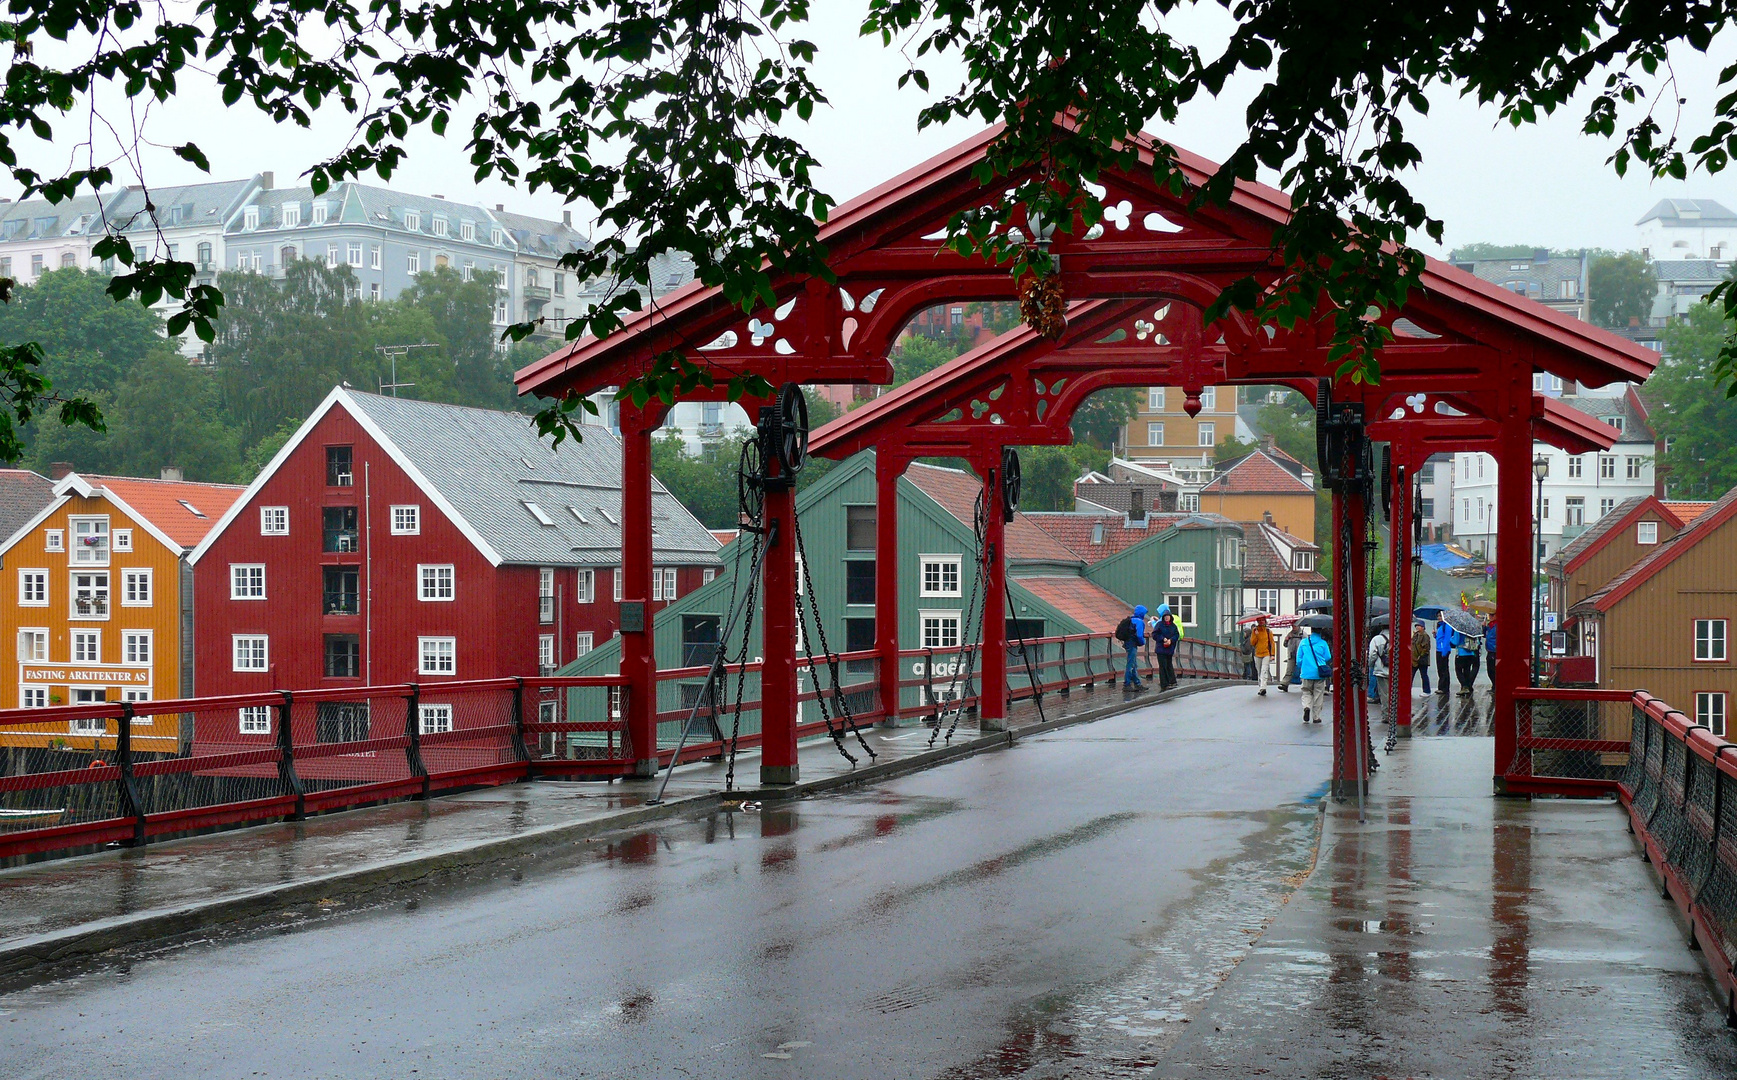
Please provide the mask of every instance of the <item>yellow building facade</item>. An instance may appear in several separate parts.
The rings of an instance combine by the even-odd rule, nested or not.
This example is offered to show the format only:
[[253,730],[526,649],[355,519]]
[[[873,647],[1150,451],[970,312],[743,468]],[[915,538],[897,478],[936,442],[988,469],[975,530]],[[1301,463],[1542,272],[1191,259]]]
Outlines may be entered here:
[[1140,412],[1126,425],[1124,442],[1126,456],[1137,461],[1211,461],[1216,458],[1218,445],[1237,434],[1237,388],[1232,386],[1206,388],[1202,393],[1202,409],[1197,417],[1189,417],[1184,408],[1186,393],[1182,387],[1151,387],[1146,389]]
[[[0,679],[0,708],[25,709],[185,697],[193,693],[191,633],[191,569],[183,559],[243,490],[239,487],[81,475],[73,473],[56,482],[53,501],[0,547],[0,642],[11,646],[12,679]],[[61,731],[12,729],[0,739],[3,745],[85,745],[103,729],[102,721],[72,721]],[[174,714],[136,720],[131,729],[136,750],[174,753],[181,733]]]

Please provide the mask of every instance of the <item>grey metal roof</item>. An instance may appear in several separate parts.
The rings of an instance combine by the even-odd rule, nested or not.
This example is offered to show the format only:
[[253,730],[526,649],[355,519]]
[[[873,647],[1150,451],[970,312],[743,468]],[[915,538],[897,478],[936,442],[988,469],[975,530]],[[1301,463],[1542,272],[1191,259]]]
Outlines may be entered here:
[[520,252],[552,258],[557,258],[574,250],[588,249],[592,244],[584,235],[564,223],[498,209],[491,214],[516,239]]
[[1624,420],[1623,429],[1616,440],[1618,444],[1652,444],[1656,438],[1644,419],[1628,400],[1626,394],[1621,397],[1611,397],[1584,395],[1567,396],[1561,399],[1562,403],[1607,423],[1607,418],[1621,416]]
[[0,538],[10,537],[53,501],[53,481],[30,470],[16,469],[0,469]]
[[124,200],[125,192],[118,190],[104,191],[101,196],[86,194],[52,204],[43,199],[36,199],[0,204],[0,241],[33,239],[40,240],[61,237],[81,217],[94,219],[101,216],[105,205],[109,207],[111,219],[115,207]]
[[1687,260],[1659,260],[1652,263],[1658,281],[1671,283],[1700,282],[1715,284],[1730,276],[1733,264],[1727,260],[1691,259]]
[[1737,225],[1737,215],[1716,201],[1701,199],[1663,199],[1645,214],[1636,224],[1642,224],[1655,219],[1667,224],[1693,226],[1710,224],[1717,225]]
[[[107,207],[110,221],[125,222],[125,232],[150,231],[160,224],[164,228],[182,228],[204,225],[220,227],[228,214],[232,212],[258,178],[240,180],[219,181],[145,190],[135,187],[128,188],[121,199]],[[156,224],[145,210],[147,198],[156,211]]]
[[[507,563],[546,566],[613,566],[621,563],[622,444],[603,427],[587,427],[584,442],[564,441],[557,451],[539,437],[530,417],[520,414],[345,391],[347,396]],[[654,557],[686,564],[720,565],[717,540],[654,478],[653,485]],[[537,505],[552,524],[543,525],[525,504]]]

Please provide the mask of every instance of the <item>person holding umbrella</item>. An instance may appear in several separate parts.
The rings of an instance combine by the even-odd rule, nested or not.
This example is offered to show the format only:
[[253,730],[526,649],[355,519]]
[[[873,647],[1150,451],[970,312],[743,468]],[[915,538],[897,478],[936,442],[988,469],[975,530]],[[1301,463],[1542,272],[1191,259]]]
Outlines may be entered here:
[[1324,713],[1327,682],[1332,673],[1332,650],[1323,637],[1314,634],[1311,626],[1301,626],[1297,632],[1300,636],[1296,659],[1301,673],[1304,701],[1303,722],[1320,724]]
[[1474,615],[1467,611],[1451,610],[1444,612],[1444,620],[1448,625],[1452,634],[1455,672],[1460,684],[1459,696],[1471,695],[1478,669],[1478,654],[1484,628],[1482,622]]
[[1448,622],[1445,610],[1438,617],[1434,640],[1438,681],[1437,694],[1445,696],[1450,692],[1449,659],[1454,642],[1455,632]]

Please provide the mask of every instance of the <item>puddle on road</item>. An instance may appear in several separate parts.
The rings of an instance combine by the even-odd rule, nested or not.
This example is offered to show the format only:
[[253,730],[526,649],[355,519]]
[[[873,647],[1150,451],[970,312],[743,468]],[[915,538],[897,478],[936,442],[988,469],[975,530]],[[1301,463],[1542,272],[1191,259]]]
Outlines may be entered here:
[[1215,990],[1241,962],[1311,871],[1318,851],[1323,816],[1312,806],[1265,813],[1266,826],[1246,838],[1236,853],[1194,871],[1197,887],[1165,908],[1135,943],[1146,955],[1116,977],[1072,993],[1039,1001],[1009,1018],[1000,1046],[971,1063],[942,1073],[942,1080],[985,1080],[989,1078],[1130,1077],[1146,1075],[1200,1013]]

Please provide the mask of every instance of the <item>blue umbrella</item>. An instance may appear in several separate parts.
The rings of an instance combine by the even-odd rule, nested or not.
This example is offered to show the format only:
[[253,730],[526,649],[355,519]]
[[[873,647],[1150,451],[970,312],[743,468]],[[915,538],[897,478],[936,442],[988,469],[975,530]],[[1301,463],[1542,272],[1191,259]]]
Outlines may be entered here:
[[1428,605],[1415,608],[1413,613],[1414,617],[1428,621],[1434,621],[1439,620],[1444,609],[1438,605]]

